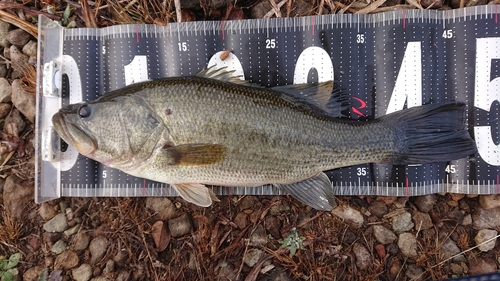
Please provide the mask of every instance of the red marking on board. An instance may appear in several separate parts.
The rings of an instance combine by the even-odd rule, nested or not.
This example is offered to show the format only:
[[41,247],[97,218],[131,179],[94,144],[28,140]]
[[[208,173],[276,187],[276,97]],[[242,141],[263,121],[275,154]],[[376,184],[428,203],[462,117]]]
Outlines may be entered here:
[[495,23],[498,23],[498,5],[495,5]]
[[360,111],[358,110],[361,109],[366,108],[367,105],[365,101],[359,98],[355,97],[352,98],[360,103],[360,106],[356,108],[357,107],[352,106],[352,111],[362,117],[366,117],[367,116]]
[[403,28],[406,28],[406,13],[404,9],[402,10],[403,24]]
[[407,177],[405,183],[406,194],[407,198],[409,195],[409,180]]
[[315,17],[313,17],[315,16],[311,17],[312,23],[312,35],[316,34],[315,33],[315,29],[314,27],[315,21]]
[[222,35],[222,40],[226,39],[225,38],[225,33],[224,35],[225,31],[224,32],[225,21],[222,21],[221,25]]
[[140,40],[139,39],[139,28],[137,24],[136,27],[136,41],[138,44]]
[[146,179],[143,179],[143,180],[142,195],[145,196],[146,196]]
[[227,187],[227,191],[228,195],[231,195],[231,188],[229,187]]

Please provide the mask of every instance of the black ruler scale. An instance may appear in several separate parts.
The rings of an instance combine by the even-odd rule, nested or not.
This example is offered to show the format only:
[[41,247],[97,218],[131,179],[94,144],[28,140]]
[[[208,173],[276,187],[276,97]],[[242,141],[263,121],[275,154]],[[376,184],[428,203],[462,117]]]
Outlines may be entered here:
[[[423,104],[455,100],[467,103],[468,129],[478,145],[478,153],[467,159],[424,165],[407,166],[367,164],[328,171],[334,193],[340,195],[377,195],[410,196],[442,192],[478,194],[500,194],[500,42],[498,4],[445,11],[419,10],[404,10],[371,15],[344,14],[306,17],[215,22],[191,22],[166,25],[122,25],[99,29],[64,29],[45,18],[40,20],[40,51],[39,70],[43,72],[38,91],[37,150],[37,170],[36,197],[39,202],[62,196],[175,196],[175,191],[165,184],[133,177],[95,162],[80,155],[70,147],[61,147],[49,119],[62,106],[83,100],[93,100],[107,92],[136,82],[170,76],[187,76],[211,65],[226,66],[253,82],[267,86],[335,80],[351,98],[350,118],[363,122],[398,110]],[[253,188],[213,187],[217,195],[237,194],[266,195],[280,194],[279,190],[269,186]]]

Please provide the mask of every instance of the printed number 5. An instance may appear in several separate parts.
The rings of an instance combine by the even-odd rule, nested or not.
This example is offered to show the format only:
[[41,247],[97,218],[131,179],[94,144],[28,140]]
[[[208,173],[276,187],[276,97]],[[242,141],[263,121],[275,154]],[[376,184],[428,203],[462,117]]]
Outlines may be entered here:
[[107,176],[107,172],[108,171],[104,170],[102,172],[102,178],[104,178],[104,180]]

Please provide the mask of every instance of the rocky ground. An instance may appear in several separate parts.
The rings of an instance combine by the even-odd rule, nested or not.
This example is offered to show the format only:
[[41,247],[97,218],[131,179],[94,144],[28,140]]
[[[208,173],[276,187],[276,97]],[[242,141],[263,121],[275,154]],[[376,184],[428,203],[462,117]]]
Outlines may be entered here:
[[[496,243],[500,222],[500,195],[479,196],[454,194],[431,195],[409,198],[379,197],[339,197],[339,207],[330,213],[316,211],[287,196],[267,197],[263,196],[221,197],[222,201],[209,208],[202,208],[187,204],[179,198],[63,198],[38,205],[34,203],[34,166],[35,72],[37,45],[33,32],[34,16],[42,12],[73,26],[102,26],[127,22],[127,17],[115,14],[124,3],[109,2],[107,10],[95,3],[82,5],[68,1],[63,3],[48,1],[17,6],[0,1],[0,14],[0,25],[0,93],[0,276],[6,280],[95,280],[429,280],[436,280],[498,271],[500,248]],[[321,1],[322,5],[299,1],[285,1],[272,5],[270,1],[245,1],[243,10],[225,2],[219,7],[212,1],[190,2],[186,1],[181,12],[183,20],[302,15],[344,11],[358,7],[360,3]],[[129,10],[143,10],[142,22],[132,13],[126,14],[129,21],[164,24],[175,19],[175,5],[169,2],[168,11],[156,17],[160,3],[152,2],[152,11],[145,8],[143,1],[130,1]],[[443,8],[477,4],[477,1],[445,2],[433,1],[430,5]],[[14,20],[5,17],[5,13],[13,14]],[[385,6],[405,4],[400,1]]]

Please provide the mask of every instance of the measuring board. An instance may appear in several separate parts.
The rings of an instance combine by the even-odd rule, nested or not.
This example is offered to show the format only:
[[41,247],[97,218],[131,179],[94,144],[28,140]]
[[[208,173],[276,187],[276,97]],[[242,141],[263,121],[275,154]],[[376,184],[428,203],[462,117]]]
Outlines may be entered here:
[[[414,166],[365,164],[328,171],[334,193],[340,195],[375,195],[410,196],[442,192],[481,194],[500,194],[500,42],[498,4],[445,11],[423,10],[405,10],[369,15],[347,14],[289,18],[229,21],[171,23],[166,26],[150,25],[121,25],[98,29],[64,29],[46,18],[40,17],[39,60],[39,75],[37,99],[37,163],[36,201],[40,202],[63,196],[176,196],[175,191],[166,184],[133,177],[81,156],[72,148],[61,144],[51,125],[51,116],[63,106],[85,100],[93,100],[108,92],[136,82],[164,77],[194,75],[201,69],[213,65],[226,66],[250,81],[269,87],[280,85],[335,80],[345,91],[352,103],[348,117],[364,122],[407,107],[446,101],[461,101],[467,104],[467,124],[470,133],[477,143],[478,153],[468,158],[454,161]],[[216,195],[246,194],[255,195],[281,194],[280,190],[270,186],[257,187],[213,187]]]

